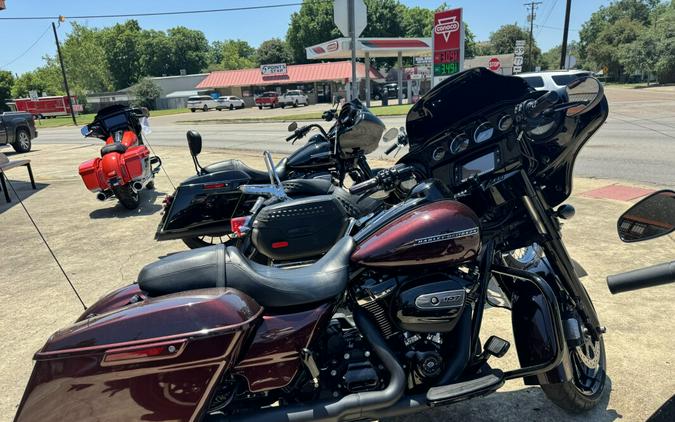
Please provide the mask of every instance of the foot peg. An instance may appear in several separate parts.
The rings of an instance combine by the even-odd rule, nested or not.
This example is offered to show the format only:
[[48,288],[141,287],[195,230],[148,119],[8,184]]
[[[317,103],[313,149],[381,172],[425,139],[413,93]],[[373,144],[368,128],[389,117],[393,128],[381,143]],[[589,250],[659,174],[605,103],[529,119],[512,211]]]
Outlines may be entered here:
[[433,387],[427,391],[426,399],[430,407],[437,407],[464,400],[489,394],[500,388],[504,383],[504,376],[501,371],[494,369],[490,374],[475,379],[443,386]]
[[507,341],[496,336],[489,337],[484,346],[484,355],[488,354],[499,358],[503,357],[508,351],[510,347],[510,343]]

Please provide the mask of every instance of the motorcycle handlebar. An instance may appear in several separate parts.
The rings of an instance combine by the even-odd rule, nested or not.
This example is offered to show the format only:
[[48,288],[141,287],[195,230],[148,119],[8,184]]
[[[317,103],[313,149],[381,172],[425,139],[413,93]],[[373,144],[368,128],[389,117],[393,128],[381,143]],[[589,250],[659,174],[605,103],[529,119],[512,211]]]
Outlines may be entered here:
[[289,136],[285,139],[287,143],[288,142],[292,140],[298,136],[294,133],[293,134]]
[[558,102],[560,98],[556,91],[550,91],[537,99],[529,102],[526,107],[526,113],[528,117],[535,118],[537,117],[547,109]]
[[384,169],[378,172],[376,176],[368,180],[353,186],[349,190],[350,193],[356,195],[364,193],[376,188],[379,190],[391,190],[400,182],[412,176],[413,172],[413,168],[409,166],[399,164],[388,169]]
[[399,144],[395,143],[389,147],[385,152],[386,155],[388,155],[395,150],[398,146],[398,145]]
[[607,278],[607,284],[609,289],[612,294],[665,284],[671,283],[675,282],[675,261],[671,261],[673,262],[660,264],[649,267],[609,276]]

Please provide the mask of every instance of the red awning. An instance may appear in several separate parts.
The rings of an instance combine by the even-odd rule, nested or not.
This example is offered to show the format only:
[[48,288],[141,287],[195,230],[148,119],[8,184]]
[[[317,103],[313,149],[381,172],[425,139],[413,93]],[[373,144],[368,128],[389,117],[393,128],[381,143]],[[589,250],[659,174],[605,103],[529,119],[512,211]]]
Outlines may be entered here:
[[[334,81],[351,79],[351,63],[347,61],[337,62],[319,63],[287,66],[287,75],[263,76],[259,68],[224,71],[214,71],[195,87],[197,89],[269,85],[280,84],[307,83],[318,81]],[[357,78],[365,78],[365,65],[357,62]],[[370,67],[370,79],[383,79],[382,75],[375,69]]]

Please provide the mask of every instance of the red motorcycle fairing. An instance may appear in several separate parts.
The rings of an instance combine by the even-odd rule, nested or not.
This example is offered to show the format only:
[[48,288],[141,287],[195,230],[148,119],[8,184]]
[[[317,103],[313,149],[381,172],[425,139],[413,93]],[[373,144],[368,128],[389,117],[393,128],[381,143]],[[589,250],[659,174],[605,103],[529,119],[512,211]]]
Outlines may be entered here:
[[[125,153],[113,152],[106,154],[101,158],[97,158],[83,162],[79,167],[79,172],[87,189],[93,192],[105,191],[111,188],[111,180],[115,180],[118,184],[123,185],[135,180],[148,176],[149,168],[147,161],[149,158],[149,150],[143,145],[138,145],[138,139],[136,135],[133,131],[125,131],[120,143],[126,147]],[[113,138],[109,137],[105,144],[108,145],[114,143]]]
[[234,289],[216,288],[191,291],[149,299],[83,320],[55,333],[35,356],[35,366],[14,421],[60,421],[65,417],[79,421],[120,420],[130,421],[151,420],[195,421],[202,414],[222,373],[232,367],[240,353],[241,346],[252,333],[254,323],[262,313],[262,308],[250,297]]

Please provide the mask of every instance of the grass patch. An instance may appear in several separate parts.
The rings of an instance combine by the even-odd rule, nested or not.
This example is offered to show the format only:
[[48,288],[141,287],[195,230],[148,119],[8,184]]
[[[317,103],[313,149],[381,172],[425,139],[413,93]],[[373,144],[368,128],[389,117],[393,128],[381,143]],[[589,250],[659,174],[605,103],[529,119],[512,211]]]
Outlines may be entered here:
[[[193,125],[204,124],[216,124],[239,123],[268,122],[285,122],[302,121],[321,120],[322,111],[312,112],[286,115],[244,118],[228,118],[197,120],[189,120],[179,121],[176,123]],[[381,117],[390,116],[406,115],[412,106],[410,103],[404,105],[382,106],[370,107],[370,110],[376,115]]]
[[[73,126],[73,122],[71,116],[61,116],[53,118],[36,120],[35,123],[38,130],[42,128],[48,128],[69,126]],[[182,109],[158,110],[154,110],[150,111],[151,117],[150,123],[152,127],[152,117],[186,113],[190,110],[186,108],[180,108]],[[79,126],[83,126],[89,123],[94,119],[95,115],[94,113],[89,113],[87,114],[83,114],[75,115]]]

